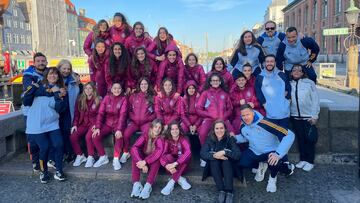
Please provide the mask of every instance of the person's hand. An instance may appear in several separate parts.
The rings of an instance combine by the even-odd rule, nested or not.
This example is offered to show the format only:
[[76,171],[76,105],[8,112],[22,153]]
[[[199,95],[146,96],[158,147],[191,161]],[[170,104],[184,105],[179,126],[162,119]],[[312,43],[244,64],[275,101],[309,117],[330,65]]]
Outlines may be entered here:
[[71,129],[71,134],[72,134],[77,131],[77,126],[73,126]]
[[93,133],[96,128],[94,124],[91,128],[91,130]]
[[308,122],[312,125],[316,125],[316,124],[318,120],[318,119],[317,119],[312,118],[308,119]]
[[155,57],[157,61],[164,61],[165,60],[165,56],[163,53],[163,55]]
[[229,134],[232,138],[233,136],[234,138],[235,134],[234,132],[230,132]]
[[57,86],[53,86],[51,89],[52,92],[57,92],[61,90],[57,87]]
[[136,163],[136,165],[139,169],[143,169],[144,167],[145,165],[146,167],[146,162],[143,160],[139,161]]
[[60,88],[60,96],[62,97],[66,96],[67,92],[65,88]]
[[225,151],[224,150],[220,150],[222,151],[219,151],[213,154],[213,157],[216,159],[223,159],[221,158],[225,155]]
[[248,102],[248,103],[253,109],[255,107],[253,102]]
[[275,153],[270,153],[268,159],[268,164],[272,166],[278,165],[277,164],[280,159],[279,155],[278,155]]
[[177,99],[180,95],[180,93],[176,92],[174,95],[174,99]]
[[141,169],[144,174],[148,173],[148,167],[146,165],[142,168]]
[[308,68],[312,67],[312,63],[309,61],[307,61],[306,68]]
[[118,139],[122,138],[123,137],[122,132],[118,130],[118,131],[115,132],[115,138]]
[[93,139],[94,138],[100,134],[100,129],[97,129],[95,128],[92,134]]
[[126,91],[126,95],[129,95],[131,91],[131,88],[127,88]]
[[240,102],[241,105],[244,105],[246,103],[245,99],[241,99]]

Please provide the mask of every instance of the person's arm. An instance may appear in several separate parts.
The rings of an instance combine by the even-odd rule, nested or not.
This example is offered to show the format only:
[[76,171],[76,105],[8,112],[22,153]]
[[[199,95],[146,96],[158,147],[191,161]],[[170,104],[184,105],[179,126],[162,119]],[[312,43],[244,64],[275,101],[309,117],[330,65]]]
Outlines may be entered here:
[[279,45],[276,55],[276,66],[279,70],[283,70],[283,63],[285,60],[284,54],[285,52],[286,46],[282,41]]
[[315,62],[320,51],[320,49],[318,45],[315,41],[315,40],[309,37],[304,37],[304,38],[300,40],[303,45],[306,49],[310,50],[309,62],[313,63]]
[[226,98],[226,108],[225,112],[224,117],[225,120],[230,119],[228,118],[232,115],[233,111],[233,108],[232,103],[230,97],[230,96],[229,94]]
[[262,47],[259,47],[257,46],[255,47],[259,49],[259,52],[258,59],[261,66],[264,62],[265,60],[265,54]]
[[[79,106],[80,104],[78,99],[77,98],[75,105],[74,111],[74,115],[73,126],[79,126],[79,122],[80,116]],[[90,109],[87,109],[87,111],[90,111]]]
[[125,130],[125,126],[127,118],[128,102],[127,98],[124,95],[124,100],[120,108],[119,113],[119,118],[118,123],[116,127],[115,131],[121,131],[123,134]]
[[145,162],[150,165],[151,164],[158,160],[158,158],[159,160],[164,151],[164,140],[161,138],[157,138],[155,141],[155,150],[144,159]]
[[188,142],[187,138],[183,138],[180,143],[182,147],[182,153],[178,158],[176,162],[179,164],[182,164],[190,160],[191,158],[191,147],[189,141]]
[[93,57],[91,55],[88,59],[89,71],[90,76],[90,80],[93,82],[96,82],[95,77],[96,79],[96,70],[95,65],[93,61]]
[[149,56],[149,58],[155,61],[156,59],[156,54],[154,54],[154,53],[156,49],[157,45],[155,41],[155,40],[146,48],[148,56]]
[[182,98],[181,103],[181,119],[183,123],[187,126],[190,126],[191,124],[187,116],[186,111],[186,103],[185,99],[187,98]]
[[234,160],[239,160],[240,158],[241,153],[239,147],[237,146],[235,138],[231,137],[227,138],[229,139],[228,147],[229,148],[225,149],[225,156]]
[[180,57],[179,59],[178,66],[178,70],[177,81],[178,79],[177,88],[177,93],[181,94],[183,89],[184,84],[185,86],[184,77],[184,71],[185,67]]
[[285,85],[285,90],[287,93],[285,96],[286,99],[290,100],[291,98],[291,85],[288,79],[285,74],[286,73],[280,72],[279,73],[279,77],[284,81]]
[[155,85],[156,84],[155,86],[159,89],[157,90],[158,92],[161,88],[161,83],[163,79],[166,67],[168,63],[167,60],[165,60],[161,62],[158,68],[157,77],[156,76],[156,81]]
[[107,97],[105,97],[101,103],[99,108],[97,116],[96,123],[95,125],[97,129],[100,129],[103,124],[103,121],[105,117],[106,112],[106,108],[109,98]]
[[264,38],[261,36],[260,35],[257,39],[257,41],[262,47],[263,41],[264,43]]
[[211,104],[207,104],[210,102],[207,97],[207,93],[205,90],[201,95],[196,105],[196,113],[200,116],[204,118],[211,118],[211,116],[207,110],[206,111],[206,106]]
[[266,103],[266,99],[261,89],[262,88],[262,84],[263,78],[262,76],[258,76],[255,81],[255,93],[257,98],[261,105],[264,105]]
[[200,157],[204,160],[210,161],[211,160],[215,160],[214,156],[213,158],[214,151],[210,151],[211,149],[211,137],[207,137],[205,144],[201,147],[200,153]]
[[310,96],[311,104],[311,114],[313,119],[317,119],[319,118],[318,116],[320,112],[320,105],[318,93],[315,83],[313,81],[309,80],[309,81],[311,84]]
[[159,96],[155,96],[155,104],[154,106],[155,110],[156,118],[161,120],[164,121],[161,108],[162,104],[162,103],[161,99],[162,100]]
[[54,92],[55,106],[55,108],[56,112],[61,113],[65,111],[66,109],[67,103],[66,105],[67,100],[66,102],[61,96],[60,98],[60,91],[56,91],[58,92]]
[[112,78],[110,69],[110,65],[108,61],[107,63],[105,63],[104,71],[105,73],[104,72],[105,76],[105,80],[107,87],[107,91],[111,89],[112,83]]
[[198,92],[202,92],[203,90],[203,88],[206,82],[206,76],[205,72],[203,68],[203,66],[199,65],[200,66],[199,70],[200,68],[199,72],[200,82],[198,89]]
[[234,68],[237,63],[239,59],[238,56],[238,50],[235,50],[232,58],[230,62],[230,63]]
[[90,32],[86,38],[84,42],[83,49],[86,55],[89,57],[92,55],[92,51],[93,37],[93,32]]
[[131,149],[131,156],[136,160],[142,160],[140,153],[140,152],[142,149],[142,147],[147,143],[145,143],[146,141],[145,136],[147,136],[147,130],[146,132],[142,132],[142,134],[135,142]]

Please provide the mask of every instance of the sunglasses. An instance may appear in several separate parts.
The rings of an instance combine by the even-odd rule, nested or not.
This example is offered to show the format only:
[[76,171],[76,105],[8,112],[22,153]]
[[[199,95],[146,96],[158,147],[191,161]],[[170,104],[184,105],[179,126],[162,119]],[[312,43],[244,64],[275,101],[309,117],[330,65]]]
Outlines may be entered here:
[[268,31],[271,30],[275,30],[275,27],[268,27],[264,29]]

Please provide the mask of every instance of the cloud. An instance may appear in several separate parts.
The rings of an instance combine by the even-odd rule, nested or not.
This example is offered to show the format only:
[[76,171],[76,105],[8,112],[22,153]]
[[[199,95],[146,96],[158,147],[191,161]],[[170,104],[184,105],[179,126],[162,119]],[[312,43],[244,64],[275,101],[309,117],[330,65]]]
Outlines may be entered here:
[[185,5],[187,7],[193,9],[207,9],[211,11],[222,11],[234,8],[235,7],[245,3],[249,1],[250,0],[181,0]]

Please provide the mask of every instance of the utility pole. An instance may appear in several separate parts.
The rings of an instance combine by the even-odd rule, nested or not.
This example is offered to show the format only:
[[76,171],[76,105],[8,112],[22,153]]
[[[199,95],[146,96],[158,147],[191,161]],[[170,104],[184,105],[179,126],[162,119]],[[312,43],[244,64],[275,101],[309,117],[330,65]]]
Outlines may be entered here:
[[209,58],[208,51],[208,34],[206,31],[205,36],[205,45],[206,59],[206,64],[207,70],[208,72],[209,61],[207,60],[209,60],[208,56]]

